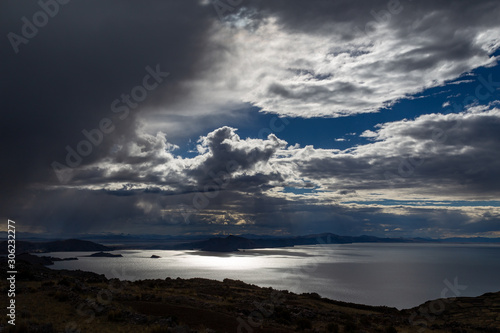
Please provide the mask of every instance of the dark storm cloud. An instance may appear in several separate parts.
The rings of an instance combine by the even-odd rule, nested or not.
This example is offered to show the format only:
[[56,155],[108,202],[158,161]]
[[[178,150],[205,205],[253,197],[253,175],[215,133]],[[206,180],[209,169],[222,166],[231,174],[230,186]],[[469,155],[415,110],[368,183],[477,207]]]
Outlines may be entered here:
[[[3,39],[4,76],[8,81],[2,89],[3,110],[2,150],[11,162],[4,166],[14,189],[14,182],[43,181],[54,174],[48,166],[53,160],[64,161],[66,154],[65,145],[73,147],[84,138],[81,131],[96,128],[103,117],[110,116],[110,103],[124,93],[129,93],[131,88],[141,83],[145,73],[145,67],[158,65],[171,75],[161,88],[166,94],[152,94],[144,104],[178,99],[187,91],[175,83],[194,76],[200,71],[210,67],[217,58],[204,58],[210,47],[206,36],[215,14],[212,6],[199,6],[196,1],[135,3],[125,2],[72,1],[59,7],[59,12],[26,44],[19,45],[19,53],[15,54],[7,38]],[[416,62],[436,62],[456,56],[465,57],[481,52],[466,33],[454,33],[466,23],[472,27],[491,27],[496,25],[498,8],[493,1],[467,2],[421,1],[417,4],[400,1],[401,11],[392,15],[389,21],[395,27],[394,31],[404,34],[408,21],[417,22],[415,33],[431,37],[422,47],[402,55],[401,59],[387,62],[387,67],[414,67]],[[276,16],[288,29],[306,31],[315,27],[330,27],[329,23],[346,23],[350,27],[338,26],[343,32],[351,32],[353,28],[375,19],[372,11],[388,10],[389,1],[363,1],[355,3],[347,1],[314,1],[305,3],[301,1],[250,1],[244,6],[256,9],[257,17]],[[282,85],[281,90],[269,89],[273,93],[286,92],[285,98],[332,101],[332,93],[369,95],[371,89],[346,82],[342,87],[296,87],[293,93]],[[33,15],[41,10],[38,4],[23,5],[10,1],[2,3],[2,33],[13,32],[20,35],[24,16],[31,20]],[[107,155],[116,138],[131,136],[135,129],[134,110],[126,121],[118,121],[119,125],[90,156],[83,160],[84,165]],[[423,54],[431,54],[433,58],[421,59]],[[8,142],[15,138],[15,147]],[[453,31],[453,38],[447,38]]]
[[[220,191],[203,210],[192,211],[193,193],[170,195],[158,195],[158,193],[144,193],[132,196],[119,196],[102,191],[56,190],[30,200],[25,200],[17,205],[25,212],[11,215],[13,219],[20,218],[27,222],[26,214],[38,220],[49,221],[41,225],[36,225],[30,230],[63,236],[85,233],[103,233],[107,232],[140,233],[148,232],[164,234],[191,233],[215,233],[220,232],[245,233],[280,234],[287,233],[296,235],[328,231],[340,234],[360,235],[364,234],[438,237],[444,234],[455,235],[489,232],[497,230],[500,212],[494,212],[489,209],[476,209],[470,212],[458,210],[397,207],[369,207],[335,204],[315,204],[310,200],[291,200],[260,195],[249,195],[236,191]],[[26,224],[25,231],[29,230]]]
[[287,29],[301,31],[308,31],[322,34],[326,32],[344,34],[347,39],[352,34],[369,32],[379,24],[388,22],[405,36],[415,28],[415,33],[437,34],[436,41],[444,33],[449,33],[453,28],[476,27],[493,27],[498,25],[497,18],[499,9],[496,0],[483,0],[472,2],[468,1],[428,0],[415,1],[407,0],[361,0],[357,1],[343,0],[338,1],[316,0],[307,1],[293,0],[279,0],[273,1],[256,0],[248,2],[247,7],[255,8],[261,17],[276,16]]
[[[334,204],[341,197],[362,195],[362,191],[401,189],[434,196],[498,197],[500,185],[498,144],[500,127],[498,110],[486,110],[456,115],[427,115],[415,120],[385,124],[372,133],[375,142],[345,151],[290,147],[273,134],[264,140],[239,138],[235,129],[221,125],[234,106],[245,102],[272,112],[304,117],[345,115],[377,111],[380,107],[429,86],[438,85],[476,67],[494,63],[491,53],[494,49],[500,7],[497,1],[321,1],[283,0],[246,2],[238,13],[227,18],[230,27],[220,23],[212,4],[200,5],[201,1],[71,1],[58,9],[28,42],[13,47],[7,33],[23,34],[23,26],[42,10],[37,2],[4,1],[0,6],[1,58],[1,109],[0,123],[3,181],[0,209],[11,218],[22,218],[25,226],[53,232],[68,233],[126,230],[137,233],[146,230],[207,231],[230,224],[231,230],[302,233],[327,230],[347,234],[423,231],[433,227],[449,230],[479,232],[495,230],[496,213],[462,211],[393,209]],[[78,143],[87,138],[81,131],[103,130],[102,119],[112,119],[113,130],[103,134],[102,143],[92,146],[92,153],[67,172],[61,184],[51,166],[54,160],[67,165],[67,146],[77,150]],[[192,158],[181,157],[163,133],[153,133],[150,128],[161,129],[173,121],[176,135],[190,135],[213,121],[219,123],[203,133],[199,143],[199,154]],[[317,193],[302,196],[282,193],[283,186],[319,189]],[[144,101],[125,99],[138,86],[148,94]],[[201,209],[195,204],[201,195],[207,200]],[[436,136],[436,128],[447,137]]]
[[[229,225],[233,232],[271,232],[278,230],[294,233],[314,232],[324,230],[351,234],[368,233],[382,235],[388,233],[436,236],[440,233],[483,232],[497,230],[490,228],[500,213],[482,208],[427,208],[369,206],[342,204],[345,196],[362,203],[364,192],[402,190],[408,189],[412,195],[423,195],[434,198],[458,196],[473,199],[493,199],[499,196],[497,183],[500,157],[497,151],[500,129],[500,111],[492,105],[473,107],[459,114],[437,114],[425,115],[410,121],[406,120],[383,124],[371,136],[375,142],[344,151],[307,148],[287,147],[285,142],[271,135],[268,139],[241,139],[233,128],[222,127],[200,138],[197,157],[180,159],[169,148],[164,136],[144,135],[97,164],[76,169],[73,180],[61,188],[49,191],[41,190],[25,203],[21,201],[17,203],[32,218],[58,221],[67,220],[74,214],[79,215],[75,220],[96,219],[95,212],[78,207],[73,199],[82,194],[82,203],[91,207],[96,204],[102,215],[117,221],[124,218],[123,211],[113,217],[113,212],[121,203],[126,206],[127,221],[138,221],[152,228],[161,228],[178,231],[193,228],[201,232]],[[286,185],[304,187],[319,186],[319,192],[306,196],[287,196],[274,190]],[[53,204],[33,205],[37,200],[64,203],[65,208],[59,212]],[[402,165],[403,174],[397,175],[402,161],[412,161],[415,166]],[[387,171],[396,173],[396,178],[386,177]]]
[[[0,133],[2,158],[9,163],[2,163],[1,171],[4,176],[1,204],[6,204],[9,198],[30,184],[57,180],[51,166],[52,161],[64,163],[67,153],[65,149],[67,145],[75,149],[78,142],[85,139],[81,130],[98,128],[102,118],[107,117],[113,119],[116,125],[115,132],[106,135],[101,145],[94,147],[92,154],[82,160],[82,165],[87,164],[106,156],[116,140],[133,135],[136,126],[134,109],[126,120],[120,120],[111,110],[110,104],[122,94],[129,94],[132,88],[141,84],[146,73],[146,65],[154,68],[158,63],[161,70],[169,72],[172,79],[157,88],[174,94],[182,92],[175,87],[175,83],[195,75],[199,56],[204,53],[206,31],[213,17],[212,8],[199,6],[197,1],[151,1],[138,3],[134,1],[73,1],[60,6],[58,14],[50,19],[27,44],[20,44],[17,55],[6,35],[11,32],[22,36],[23,16],[32,22],[34,14],[42,10],[36,2],[3,1],[1,5],[0,17],[2,72]],[[150,96],[142,105],[154,100]]]

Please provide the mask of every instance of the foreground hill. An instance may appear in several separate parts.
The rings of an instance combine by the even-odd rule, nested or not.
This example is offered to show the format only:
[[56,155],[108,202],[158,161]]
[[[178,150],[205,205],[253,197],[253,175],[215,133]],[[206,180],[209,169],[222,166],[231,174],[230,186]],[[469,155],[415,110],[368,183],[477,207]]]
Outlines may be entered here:
[[[9,326],[5,314],[0,320],[0,332],[143,332],[150,333],[173,332],[205,332],[286,333],[295,331],[312,332],[378,332],[383,333],[406,332],[439,332],[460,333],[500,332],[500,293],[489,293],[479,297],[436,300],[412,309],[400,311],[394,308],[367,306],[330,300],[313,293],[299,294],[254,286],[238,281],[226,279],[222,282],[198,278],[190,279],[171,278],[130,282],[106,278],[102,275],[79,271],[63,271],[51,270],[37,263],[32,264],[19,258],[16,268],[18,272],[16,284],[16,331]],[[0,289],[7,290],[6,269],[1,269],[0,274]]]

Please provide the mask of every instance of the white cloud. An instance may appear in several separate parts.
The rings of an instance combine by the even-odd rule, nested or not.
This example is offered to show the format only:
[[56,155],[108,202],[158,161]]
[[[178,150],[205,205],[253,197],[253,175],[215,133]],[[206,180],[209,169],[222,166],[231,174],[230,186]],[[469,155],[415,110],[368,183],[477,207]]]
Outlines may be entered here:
[[[251,28],[239,28],[218,23],[211,34],[212,53],[207,55],[213,63],[192,80],[186,83],[192,90],[190,98],[182,108],[188,109],[191,114],[224,113],[246,102],[259,107],[264,111],[290,116],[309,117],[336,117],[376,111],[410,95],[420,92],[427,88],[444,84],[475,68],[495,64],[497,60],[489,55],[500,45],[500,26],[492,20],[491,13],[481,21],[457,19],[458,11],[469,9],[458,6],[443,6],[427,2],[415,4],[406,3],[403,11],[386,22],[377,24],[376,29],[365,33],[356,28],[361,23],[356,16],[351,24],[323,19],[321,29],[293,29],[282,22],[284,13],[269,11],[260,13],[264,17],[257,18],[253,10],[246,19],[257,21]],[[349,7],[337,7],[332,3],[335,8],[348,17],[353,15]],[[472,5],[468,15],[478,15]],[[386,6],[381,2],[371,6]]]
[[[412,120],[403,120],[377,125],[376,130],[361,135],[372,138],[373,142],[344,150],[293,146],[271,134],[267,139],[240,138],[236,129],[225,126],[217,129],[199,138],[199,154],[191,158],[183,158],[170,151],[164,135],[160,134],[153,136],[146,134],[137,135],[136,142],[129,142],[122,150],[98,163],[75,170],[74,181],[68,185],[92,190],[101,189],[114,192],[131,192],[152,188],[174,194],[189,191],[205,191],[207,186],[224,183],[225,190],[252,193],[265,193],[270,196],[285,198],[293,197],[314,198],[320,202],[327,202],[333,200],[344,201],[354,196],[358,200],[375,200],[386,199],[419,201],[423,198],[435,200],[490,200],[498,197],[500,185],[498,145],[500,141],[500,110],[494,103],[489,106],[471,106],[466,111],[456,114],[427,114]],[[284,187],[315,188],[314,192],[301,195],[280,192]],[[376,198],[371,194],[377,192]]]
[[[294,232],[301,233],[328,228],[329,221],[336,221],[334,231],[341,233],[372,233],[399,232],[405,235],[454,235],[462,232],[477,233],[496,231],[500,208],[484,207],[454,207],[452,203],[440,206],[426,205],[424,201],[481,200],[494,200],[500,196],[500,158],[498,147],[500,140],[500,110],[495,102],[491,106],[472,106],[459,114],[433,114],[423,115],[413,120],[403,120],[378,125],[370,136],[373,142],[345,150],[292,146],[272,134],[265,139],[240,138],[236,129],[227,126],[216,129],[199,139],[200,153],[193,158],[183,158],[168,150],[169,144],[161,133],[155,136],[139,133],[117,153],[94,164],[75,169],[73,181],[46,192],[75,191],[89,193],[94,201],[103,193],[128,201],[127,212],[148,223],[167,223],[172,226],[181,223],[186,210],[192,219],[190,227],[212,225],[230,225],[240,228],[254,228],[267,231],[300,228]],[[206,209],[198,209],[194,203],[200,194],[206,198]],[[309,193],[299,194],[284,191],[285,187],[315,190]],[[380,203],[384,198],[401,201],[392,205]],[[113,204],[113,210],[119,203],[114,199],[105,199]],[[216,192],[206,192],[215,188]]]

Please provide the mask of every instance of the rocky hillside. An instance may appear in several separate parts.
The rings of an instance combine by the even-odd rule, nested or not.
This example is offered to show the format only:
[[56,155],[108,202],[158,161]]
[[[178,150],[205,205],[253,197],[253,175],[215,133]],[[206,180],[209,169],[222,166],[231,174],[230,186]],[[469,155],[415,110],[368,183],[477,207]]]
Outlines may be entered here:
[[[299,294],[267,288],[263,288],[233,280],[216,281],[205,279],[163,279],[129,282],[106,278],[102,275],[79,271],[59,271],[49,269],[35,262],[30,263],[19,258],[17,265],[16,298],[16,328],[7,325],[7,316],[2,316],[0,320],[0,332],[146,332],[150,333],[171,332],[226,332],[285,333],[297,331],[308,332],[378,332],[382,333],[407,332],[435,332],[466,333],[500,332],[500,292],[486,294],[479,297],[436,300],[412,309],[400,311],[394,308],[370,306],[341,302],[323,298],[316,294]],[[0,287],[5,295],[8,289],[4,262],[2,266]],[[117,274],[126,276],[126,272],[117,272]]]

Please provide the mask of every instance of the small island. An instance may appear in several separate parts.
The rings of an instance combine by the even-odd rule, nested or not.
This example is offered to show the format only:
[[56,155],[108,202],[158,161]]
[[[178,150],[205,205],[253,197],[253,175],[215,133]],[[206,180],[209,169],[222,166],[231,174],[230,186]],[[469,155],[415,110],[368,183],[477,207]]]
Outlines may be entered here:
[[122,255],[120,254],[115,254],[104,252],[101,251],[87,256],[88,257],[122,257]]
[[158,258],[162,258],[160,256],[156,255],[151,255],[150,259],[151,258],[156,259]]

